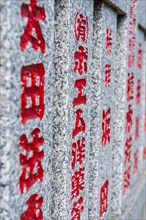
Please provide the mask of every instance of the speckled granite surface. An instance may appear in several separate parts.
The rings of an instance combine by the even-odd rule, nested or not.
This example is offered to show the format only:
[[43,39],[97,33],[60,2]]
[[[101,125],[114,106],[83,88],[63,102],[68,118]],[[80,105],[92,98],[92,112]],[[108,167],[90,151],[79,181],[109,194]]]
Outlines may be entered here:
[[[143,175],[145,168],[145,162],[143,159],[143,152],[145,145],[145,135],[143,131],[145,116],[145,97],[144,92],[145,88],[146,62],[143,66],[143,71],[137,73],[136,79],[142,78],[142,109],[135,110],[134,117],[138,112],[141,116],[140,129],[140,141],[133,144],[133,148],[132,159],[136,149],[139,149],[139,172],[132,177],[132,186],[129,194],[123,201],[123,177],[125,121],[125,98],[127,74],[127,57],[128,17],[130,0],[126,1],[107,0],[103,1],[83,0],[38,0],[38,5],[45,8],[47,17],[47,22],[40,21],[41,28],[46,42],[46,52],[44,56],[40,51],[35,52],[32,48],[30,43],[26,50],[23,54],[20,49],[20,38],[27,23],[27,19],[22,19],[20,12],[22,2],[29,3],[29,0],[0,0],[1,12],[1,22],[2,26],[1,37],[2,42],[1,49],[1,110],[0,116],[1,134],[1,163],[0,184],[1,188],[0,197],[1,201],[0,206],[0,214],[3,220],[13,220],[20,219],[20,215],[27,209],[26,201],[32,194],[37,193],[44,197],[43,210],[44,220],[72,220],[71,213],[73,206],[73,202],[78,200],[71,201],[72,176],[80,168],[85,167],[84,189],[81,193],[84,199],[84,210],[81,215],[80,220],[92,220],[99,219],[100,213],[100,194],[101,188],[107,179],[109,180],[108,199],[108,209],[102,219],[129,220],[138,219],[145,199],[144,194],[145,176]],[[29,122],[25,125],[22,125],[20,114],[21,98],[21,83],[20,74],[22,66],[42,62],[44,64],[46,73],[45,78],[45,115],[42,121],[38,119]],[[41,128],[41,132],[45,139],[44,149],[45,155],[43,162],[43,166],[45,174],[43,183],[37,182],[28,193],[20,194],[19,180],[21,173],[21,167],[19,161],[20,148],[19,143],[20,136],[24,133],[30,137],[31,130],[37,127]],[[82,78],[86,79],[87,85],[83,92],[87,97],[87,104],[80,107],[83,111],[83,115],[86,125],[86,131],[84,135],[86,139],[86,145],[85,158],[82,165],[78,165],[74,170],[71,169],[72,163],[72,145],[75,140],[72,139],[72,134],[75,124],[76,113],[77,107],[73,108],[73,99],[77,97],[78,91],[74,87],[74,81]],[[75,39],[74,30],[74,25],[75,17],[77,12],[82,14],[88,17],[88,40],[86,43]],[[81,76],[73,71],[75,65],[74,60],[74,55],[80,45],[88,48],[88,69],[87,73]],[[107,146],[102,147],[102,110],[106,111],[110,106],[112,112],[110,125],[111,139]],[[138,6],[137,25],[141,25],[137,32],[137,43],[141,42],[144,46],[144,33],[146,26],[144,18],[146,1],[142,0],[138,2]],[[106,42],[106,28],[112,29],[113,47],[113,51],[112,56],[108,54],[105,48]],[[110,88],[105,89],[105,65],[110,62],[112,64]],[[82,138],[82,133],[77,137]],[[146,46],[143,47],[146,52]],[[122,213],[121,215],[114,215]]]
[[[50,201],[51,195],[50,180],[51,168],[50,161],[52,145],[52,71],[53,51],[54,9],[53,1],[46,1],[42,0],[37,4],[40,6],[44,6],[46,11],[47,20],[45,23],[41,21],[40,23],[46,43],[46,51],[45,55],[32,49],[31,44],[29,44],[25,52],[22,53],[20,49],[20,37],[22,34],[26,25],[27,19],[21,19],[21,6],[24,1],[10,0],[0,1],[1,7],[1,20],[2,30],[1,34],[2,44],[1,50],[2,58],[2,70],[1,68],[2,76],[2,110],[1,114],[2,136],[1,161],[2,165],[2,169],[0,181],[2,189],[1,193],[2,201],[1,215],[3,220],[15,220],[20,218],[21,213],[25,211],[27,207],[26,204],[27,199],[34,193],[38,193],[39,195],[43,195],[44,199],[43,211],[45,219],[48,219],[48,215],[50,215]],[[26,125],[22,125],[20,114],[21,108],[21,85],[20,76],[22,65],[28,65],[37,63],[41,63],[42,61],[44,65],[46,74],[45,77],[45,114],[42,121],[38,120],[40,119],[30,120]],[[43,149],[45,153],[45,157],[43,161],[43,167],[45,174],[43,183],[39,182],[33,186],[29,192],[22,195],[20,195],[19,180],[22,168],[19,163],[20,145],[19,146],[20,136],[24,133],[29,136],[32,131],[36,126],[40,128],[42,134],[45,139],[45,143]],[[28,0],[24,3],[30,3],[30,1]]]
[[[85,189],[80,194],[84,199],[84,211],[81,217],[82,220],[88,219],[88,179],[89,143],[90,115],[90,78],[91,74],[90,65],[92,58],[92,27],[93,5],[91,1],[71,1],[66,0],[62,1],[56,1],[55,6],[55,53],[54,62],[55,66],[54,85],[53,114],[54,112],[53,121],[54,119],[53,132],[54,141],[53,148],[53,175],[52,182],[53,186],[52,193],[53,197],[52,210],[52,219],[57,220],[55,219],[62,220],[71,219],[71,211],[73,206],[73,202],[78,200],[70,201],[72,193],[71,191],[72,177],[74,172],[79,170],[79,165],[73,171],[71,168],[72,158],[72,144],[80,138],[82,138],[82,133],[78,135],[76,139],[72,139],[72,132],[75,125],[76,111],[80,108],[83,112],[83,116],[86,126],[86,132],[84,136],[86,140],[85,158],[81,167],[85,167]],[[78,42],[75,37],[74,28],[75,18],[77,12],[88,18],[89,29],[88,34],[88,40],[86,44],[80,41]],[[75,52],[78,51],[79,45],[88,48],[88,70],[86,74],[79,75],[79,73],[74,73],[74,68],[75,64],[74,57]],[[83,91],[87,98],[87,104],[78,106],[73,109],[73,101],[77,95],[77,91],[74,87],[75,80],[86,79],[87,87]],[[53,207],[57,207],[54,210]]]
[[[115,59],[114,55],[116,46],[116,28],[117,17],[115,13],[109,8],[108,8],[103,4],[95,3],[94,8],[94,15],[93,38],[93,57],[92,64],[91,87],[91,132],[90,136],[91,140],[90,165],[90,175],[89,182],[90,180],[89,195],[89,219],[93,220],[95,219],[99,219],[100,209],[100,191],[102,187],[107,180],[109,181],[108,203],[110,204],[111,198],[111,187],[112,159],[113,131],[113,117],[114,105],[113,101],[114,89],[115,63],[114,61]],[[107,112],[110,108],[111,112],[106,118],[110,118],[110,123],[109,127],[110,131],[110,141],[106,140],[105,146],[103,146],[102,140],[103,134],[103,130],[102,123],[104,122],[103,117],[103,111]],[[110,55],[106,49],[106,35],[107,29],[112,31],[112,52]],[[106,65],[111,65],[110,87],[106,88],[105,83],[105,77]],[[108,212],[104,215],[103,219],[107,219]]]

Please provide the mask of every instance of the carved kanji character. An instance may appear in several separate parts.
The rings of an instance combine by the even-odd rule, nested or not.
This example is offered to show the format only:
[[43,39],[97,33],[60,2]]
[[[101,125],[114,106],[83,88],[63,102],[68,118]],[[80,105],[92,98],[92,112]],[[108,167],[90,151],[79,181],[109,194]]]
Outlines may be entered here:
[[108,193],[109,181],[107,180],[101,188],[100,193],[100,220],[101,220],[107,211],[108,209]]
[[126,114],[126,132],[129,133],[130,133],[130,132],[132,128],[133,122],[132,118],[133,114],[133,110],[131,105],[129,105],[128,108],[128,112]]
[[129,51],[133,51],[135,49],[136,45],[136,34],[133,33],[130,39],[129,40],[129,47],[128,45]]
[[72,137],[75,138],[76,136],[82,132],[85,133],[86,129],[86,125],[84,119],[82,117],[83,111],[80,109],[79,108],[76,112],[76,117],[75,128],[72,133]]
[[82,192],[84,189],[84,174],[85,168],[83,167],[84,168],[80,168],[80,170],[75,172],[73,176],[72,177],[72,199],[74,199],[74,198],[79,196],[81,190]]
[[105,69],[105,87],[108,88],[110,87],[111,77],[111,64],[106,64]]
[[138,65],[137,63],[138,69],[142,69],[142,63],[143,55],[142,46],[140,42],[138,52]]
[[80,165],[84,162],[83,161],[84,157],[85,159],[85,138],[83,137],[82,139],[77,141],[77,143],[73,143],[72,148],[72,168],[73,170],[78,162]]
[[111,118],[110,120],[111,109],[109,107],[107,111],[103,110],[102,119],[103,120],[102,123],[102,132],[103,130],[102,139],[102,146],[105,147],[107,143],[110,143],[110,122]]
[[136,93],[136,105],[139,105],[140,104],[141,94],[141,80],[137,80],[137,84]]
[[81,40],[86,43],[88,39],[88,17],[87,17],[82,14],[79,14],[77,11],[75,19],[74,28],[76,38],[78,41]]
[[146,147],[144,147],[143,152],[143,160],[146,160]]
[[[40,20],[44,22],[46,21],[46,16],[45,9],[42,7],[38,7],[38,0],[30,0],[30,4],[23,3],[21,7],[21,14],[22,18],[28,17],[28,21],[26,27],[22,36],[21,37],[21,44],[20,42],[21,50],[23,51],[25,50],[29,42],[32,44],[32,48],[37,51],[40,49],[43,54],[45,53],[45,41],[42,32],[39,22]],[[33,37],[33,31],[35,31],[35,35]],[[36,34],[36,38],[35,36]]]
[[112,29],[107,29],[106,32],[106,49],[109,54],[112,54]]
[[76,107],[78,105],[82,105],[80,104],[86,105],[87,99],[85,94],[83,97],[83,90],[86,86],[86,79],[78,79],[80,80],[76,80],[74,86],[74,87],[78,89],[78,94],[77,98],[74,99],[73,103],[73,107]]
[[42,165],[42,161],[44,157],[44,151],[42,150],[41,149],[44,144],[44,138],[41,136],[40,138],[40,129],[36,128],[31,134],[33,139],[32,142],[28,142],[28,139],[26,135],[24,134],[21,136],[20,141],[21,150],[20,157],[20,164],[22,167],[22,171],[20,179],[20,190],[22,195],[25,191],[29,191],[32,186],[38,181],[43,182],[44,172]]
[[134,166],[133,173],[136,173],[138,170],[138,150],[136,150],[136,152],[134,154]]
[[78,201],[73,204],[72,213],[71,211],[72,219],[70,220],[81,220],[81,215],[84,210],[83,201],[84,203],[83,197],[80,197]]
[[125,146],[125,159],[124,163],[125,167],[129,162],[130,164],[131,159],[131,155],[132,143],[132,138],[130,135],[130,137],[126,139]]
[[130,54],[129,56],[128,54],[128,66],[129,68],[133,68],[135,64],[135,55],[134,54]]
[[137,141],[139,137],[139,132],[140,120],[139,116],[140,115],[136,116],[135,121],[135,141]]
[[21,104],[22,108],[21,111],[22,123],[25,124],[26,124],[27,121],[30,120],[38,118],[41,120],[43,118],[45,109],[44,100],[44,80],[45,72],[43,64],[34,64],[36,65],[23,66],[21,72],[21,78],[22,86],[23,92],[22,90]]
[[43,203],[43,197],[41,197],[39,198],[38,194],[35,194],[33,195],[28,199],[26,203],[28,206],[27,210],[21,215],[20,220],[42,220],[44,219],[42,209],[41,210]]
[[83,73],[87,73],[88,69],[87,67],[88,55],[88,49],[83,47],[84,46],[79,46],[78,51],[75,52],[74,57],[75,63],[74,70],[75,74],[77,71],[81,76]]
[[128,102],[132,100],[133,100],[134,96],[134,73],[130,73],[132,74],[128,73],[127,88],[127,100]]
[[130,165],[126,171],[125,170],[124,177],[124,189],[123,193],[125,196],[128,192],[130,188],[130,183],[131,185],[130,181],[131,177],[131,169]]
[[[130,18],[132,18],[132,21],[130,21],[129,26],[129,34],[132,35],[136,28],[136,15],[134,15]],[[132,13],[132,10],[131,11]]]

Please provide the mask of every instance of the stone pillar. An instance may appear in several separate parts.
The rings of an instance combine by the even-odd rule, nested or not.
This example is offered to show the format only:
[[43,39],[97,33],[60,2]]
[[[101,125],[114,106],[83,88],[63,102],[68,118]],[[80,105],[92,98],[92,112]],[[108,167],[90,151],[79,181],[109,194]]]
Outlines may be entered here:
[[127,68],[127,50],[128,24],[129,20],[127,15],[129,11],[129,5],[131,5],[127,2],[123,2],[124,6],[126,3],[126,7],[125,11],[118,15],[117,26],[117,40],[116,44],[115,69],[114,84],[115,82],[114,93],[114,122],[113,126],[114,132],[114,139],[112,151],[112,191],[111,212],[114,213],[119,214],[122,212],[122,208],[123,186],[123,176],[124,154],[124,149],[125,141],[124,143],[125,129],[125,106],[126,86],[127,78],[126,74]]
[[[141,54],[142,55],[137,57],[139,57],[139,61],[141,60],[142,64],[140,69],[139,70],[139,75],[141,78],[141,108],[140,127],[140,141],[139,146],[140,150],[139,159],[139,170],[142,175],[145,170],[146,170],[146,146],[145,142],[146,136],[146,20],[142,18],[146,13],[146,2],[144,1],[140,1],[142,2],[138,2],[138,22],[139,26],[138,27],[138,44],[141,44],[142,48]],[[141,57],[141,59],[140,58]]]
[[94,5],[93,44],[93,52],[91,84],[91,132],[90,136],[91,140],[90,165],[90,175],[89,182],[90,180],[89,193],[89,220],[100,219],[104,219],[108,218],[109,210],[110,210],[112,183],[111,175],[112,173],[112,160],[113,136],[114,107],[114,89],[115,85],[114,81],[115,73],[115,58],[116,42],[117,20],[117,15],[112,8],[105,4],[101,3],[95,1]]
[[1,200],[2,198],[1,209],[1,213],[4,219],[28,219],[31,212],[31,217],[34,218],[38,215],[42,218],[47,219],[50,214],[50,195],[51,189],[50,185],[51,169],[50,159],[52,147],[52,87],[53,65],[52,67],[53,51],[54,19],[54,6],[53,1],[45,0],[38,1],[28,0],[7,0],[1,2],[1,20],[2,30],[1,34],[2,40],[2,47],[1,51],[2,55],[2,92],[1,96],[2,104],[1,120],[2,126],[2,137],[1,160],[2,168],[0,180],[2,189]]
[[83,220],[88,220],[88,177],[89,143],[90,119],[90,79],[91,71],[90,66],[92,55],[92,32],[93,10],[93,2],[89,0],[85,1],[81,0],[81,1],[74,0],[70,1],[66,0],[62,1],[55,1],[55,44],[54,63],[55,69],[53,87],[54,85],[53,114],[53,136],[54,140],[52,157],[53,161],[52,190],[52,219],[62,220],[79,218]]

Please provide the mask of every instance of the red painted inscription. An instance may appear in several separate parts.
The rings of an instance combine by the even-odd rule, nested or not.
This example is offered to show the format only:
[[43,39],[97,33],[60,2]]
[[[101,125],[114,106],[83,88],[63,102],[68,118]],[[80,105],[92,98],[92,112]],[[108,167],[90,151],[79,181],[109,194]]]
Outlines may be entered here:
[[142,69],[142,61],[143,63],[142,58],[142,54],[143,56],[142,51],[142,46],[143,45],[139,44],[138,55],[138,69]]
[[78,79],[80,80],[76,80],[74,85],[75,86],[73,87],[78,89],[78,94],[77,99],[76,97],[73,101],[73,107],[75,107],[82,104],[85,105],[86,105],[87,100],[86,95],[83,95],[83,90],[86,86],[86,79]]
[[140,104],[141,94],[141,81],[139,80],[137,80],[137,84],[136,93],[136,105],[139,105]]
[[106,49],[110,55],[111,53],[112,55],[112,29],[107,29],[106,32]]
[[[45,43],[39,22],[40,21],[46,22],[46,16],[45,9],[42,7],[40,7],[36,4],[38,4],[38,0],[30,0],[30,4],[27,4],[23,3],[21,7],[21,14],[22,18],[28,17],[28,21],[26,27],[22,36],[21,37],[21,44],[20,42],[21,50],[24,51],[25,51],[27,46],[30,41],[31,44],[33,49],[37,51],[40,49],[43,54],[45,53],[45,49],[46,47]],[[35,35],[33,37],[33,31],[35,31]],[[36,38],[35,36],[36,34]]]
[[41,120],[43,118],[45,109],[44,100],[44,82],[45,70],[43,64],[33,64],[35,65],[23,66],[21,72],[22,89],[23,87],[21,102],[22,109],[21,110],[22,123],[25,124],[26,124],[27,121],[30,120],[38,118]]
[[78,164],[82,165],[83,161],[85,157],[85,146],[86,148],[85,143],[85,138],[83,137],[82,139],[77,141],[77,143],[73,143],[72,148],[72,168],[73,170],[76,166]]
[[87,67],[88,55],[88,49],[83,47],[84,46],[79,46],[78,51],[75,52],[74,57],[75,63],[74,70],[75,74],[77,71],[81,76],[83,73],[87,73],[88,69]]
[[108,88],[110,87],[111,77],[111,64],[106,64],[105,69],[105,87]]
[[84,174],[85,168],[83,167],[84,168],[80,168],[80,170],[75,172],[73,176],[72,177],[72,199],[74,199],[74,198],[79,196],[81,191],[85,190],[84,189]]
[[100,220],[101,220],[107,211],[108,209],[108,192],[109,182],[108,179],[102,187],[100,193]]
[[135,174],[138,170],[138,150],[136,150],[136,152],[134,154],[134,167],[133,171]]
[[136,116],[135,121],[135,141],[137,141],[139,137],[139,132],[140,120],[139,116]]
[[38,198],[38,194],[35,194],[33,195],[28,199],[26,203],[28,206],[27,210],[21,215],[20,220],[44,220],[43,213],[41,208],[42,208],[43,201],[43,197]]
[[78,41],[81,40],[86,43],[88,38],[88,17],[84,16],[82,15],[84,14],[80,14],[77,12],[76,14],[74,26],[74,30],[76,38]]
[[73,204],[72,213],[71,211],[72,216],[72,220],[81,220],[81,214],[84,210],[83,201],[83,197],[80,197],[78,201]]
[[131,174],[130,176],[131,171],[131,167],[129,166],[127,170],[125,171],[124,176],[124,195],[126,195],[130,188],[130,180]]
[[76,112],[76,117],[75,128],[72,133],[72,137],[75,138],[76,136],[82,132],[85,133],[86,129],[86,125],[84,119],[82,117],[83,111],[80,109],[79,108]]
[[130,133],[130,132],[132,128],[133,122],[132,118],[133,114],[132,106],[130,104],[128,107],[128,112],[126,114],[126,132],[129,133]]
[[26,135],[25,134],[21,136],[20,141],[21,150],[20,157],[20,164],[22,167],[22,173],[20,177],[20,190],[22,195],[25,191],[29,191],[32,186],[38,181],[43,182],[44,172],[41,161],[43,160],[44,156],[44,151],[41,149],[44,144],[44,139],[41,135],[40,137],[40,131],[37,127],[32,133],[32,138],[33,138],[32,142],[28,142],[28,139]]
[[146,160],[146,147],[144,147],[143,154],[143,160]]
[[102,129],[103,133],[102,138],[102,146],[105,147],[107,143],[110,143],[110,121],[111,121],[110,117],[111,113],[111,109],[109,107],[107,111],[103,110],[102,119],[103,120],[102,125]]
[[125,166],[130,163],[131,159],[131,155],[132,145],[132,137],[130,136],[131,137],[127,138],[125,145],[125,157],[124,166]]
[[128,66],[129,68],[133,68],[135,63],[135,57],[134,53],[130,53],[132,54],[128,55]]
[[127,88],[127,100],[128,102],[132,100],[133,100],[134,96],[134,73],[130,73],[132,74],[128,73]]

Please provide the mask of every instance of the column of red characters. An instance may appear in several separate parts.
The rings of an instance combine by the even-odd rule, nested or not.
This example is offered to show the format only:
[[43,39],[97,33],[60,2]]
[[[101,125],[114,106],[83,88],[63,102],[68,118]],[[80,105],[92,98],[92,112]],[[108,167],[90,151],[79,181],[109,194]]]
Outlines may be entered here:
[[136,109],[137,113],[135,117],[135,127],[134,140],[136,144],[137,149],[136,150],[134,153],[133,158],[134,162],[133,167],[133,172],[134,174],[137,173],[138,169],[139,151],[139,144],[138,140],[139,142],[140,133],[140,129],[141,117],[140,119],[141,111],[141,79],[139,77],[142,73],[142,45],[143,44],[139,43],[138,48],[137,61],[138,77],[136,84],[136,89],[135,104],[134,102]]
[[[22,66],[21,71],[21,82],[22,86],[21,101],[21,119],[24,126],[31,120],[37,119],[42,120],[44,116],[45,111],[44,96],[44,87],[45,69],[43,63],[34,63],[26,66]],[[31,188],[38,182],[43,182],[44,174],[44,170],[42,165],[42,161],[44,157],[44,149],[43,151],[44,140],[40,128],[36,128],[30,132],[32,137],[30,141],[26,134],[24,134],[20,137],[20,164],[22,168],[21,176],[19,180],[20,190],[21,195],[30,191]],[[22,3],[21,8],[21,18],[27,18],[27,24],[25,28],[24,32],[21,37],[20,44],[21,51],[24,52],[27,50],[27,46],[30,45],[35,52],[40,51],[43,55],[46,49],[46,45],[41,28],[39,23],[40,21],[45,22],[46,20],[46,15],[44,7],[38,7],[38,0],[30,0],[30,4]],[[20,219],[23,220],[35,219],[42,220],[44,219],[42,209],[43,201],[43,197],[37,194],[33,194],[26,202],[27,206],[27,210],[20,216]]]
[[[111,109],[110,107],[102,111],[102,142],[101,140],[102,147],[107,147],[110,143],[111,137],[110,139],[111,131],[110,127],[111,121]],[[106,180],[104,184],[101,188],[100,193],[100,219],[102,219],[108,209],[108,194],[109,180]],[[105,65],[104,80],[104,84],[105,90],[109,91],[111,84],[111,75],[112,67],[111,62]],[[112,56],[113,44],[112,30],[113,29],[109,28],[107,29],[106,30],[106,50],[108,55],[111,56]]]
[[[129,30],[128,50],[128,71],[127,84],[126,99],[127,104],[126,121],[126,127],[125,129],[126,133],[126,137],[124,155],[124,184],[123,195],[126,195],[128,192],[130,188],[131,182],[131,160],[132,146],[133,138],[132,134],[133,124],[133,110],[134,90],[134,78],[135,76],[133,71],[131,70],[135,68],[135,58],[136,38],[136,27],[137,23],[136,18],[137,0],[131,0],[129,23],[129,27],[128,32]],[[137,151],[135,157],[137,161]]]
[[[86,95],[84,91],[87,85],[86,79],[84,78],[84,74],[88,74],[88,48],[82,45],[84,44],[82,43],[86,44],[88,40],[88,17],[84,16],[84,15],[77,12],[76,15],[74,23],[74,32],[76,39],[80,44],[77,51],[74,54],[74,74],[76,74],[77,78],[77,79],[74,83],[74,87],[78,92],[78,94],[76,98],[74,98],[73,103],[73,108],[77,108],[76,113],[76,117],[74,127],[72,134],[73,143],[72,146],[72,168],[73,172],[74,170],[78,164],[80,168],[77,170],[79,171],[74,172],[72,176],[72,193],[71,198],[73,201],[73,205],[71,213],[72,217],[72,220],[80,220],[81,218],[82,213],[84,210],[84,199],[81,195],[81,192],[84,191],[84,178],[85,168],[83,165],[83,163],[85,156],[86,141],[84,136],[86,132],[86,124],[84,119],[83,116],[84,113],[82,109],[82,105],[86,105],[87,101],[87,99]],[[80,133],[82,136],[79,140],[78,136]],[[74,140],[77,138],[77,141]]]

